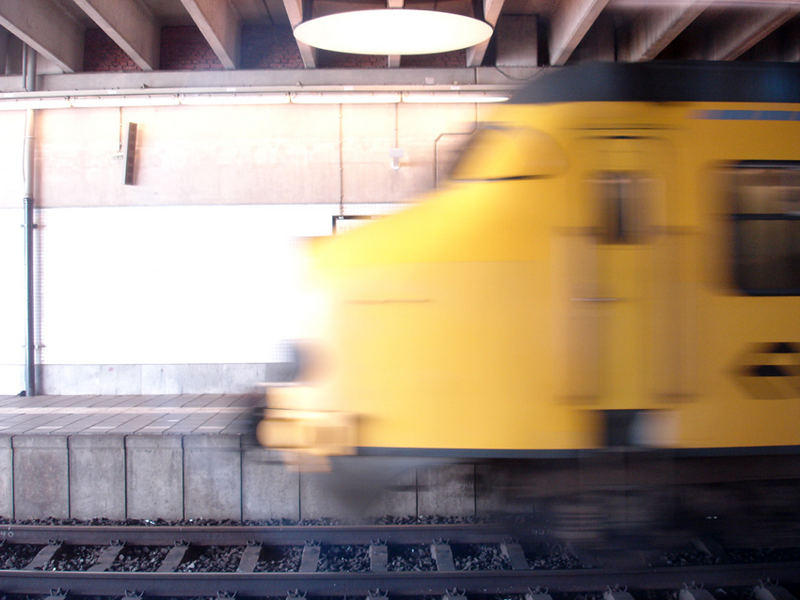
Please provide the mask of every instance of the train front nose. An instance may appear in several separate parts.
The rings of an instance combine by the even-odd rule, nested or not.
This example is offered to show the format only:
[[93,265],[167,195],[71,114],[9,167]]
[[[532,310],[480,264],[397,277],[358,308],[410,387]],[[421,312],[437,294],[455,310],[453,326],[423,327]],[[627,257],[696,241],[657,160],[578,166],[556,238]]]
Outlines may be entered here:
[[292,342],[288,346],[289,362],[287,366],[288,381],[267,383],[266,406],[263,418],[257,427],[256,436],[261,445],[282,452],[284,461],[289,465],[302,470],[328,470],[330,456],[351,455],[355,453],[357,430],[357,420],[355,415],[326,408],[326,373],[327,369],[321,344],[305,340]]

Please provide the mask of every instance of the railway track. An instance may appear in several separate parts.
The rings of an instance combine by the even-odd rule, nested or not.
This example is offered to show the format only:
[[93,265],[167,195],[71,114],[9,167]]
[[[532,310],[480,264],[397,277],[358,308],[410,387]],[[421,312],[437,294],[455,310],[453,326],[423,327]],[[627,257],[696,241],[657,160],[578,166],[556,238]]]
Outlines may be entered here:
[[[456,596],[496,594],[534,594],[530,591],[546,588],[555,593],[598,593],[623,587],[643,593],[651,591],[679,591],[692,581],[709,589],[738,587],[760,592],[759,600],[770,600],[769,589],[759,582],[778,581],[795,591],[800,585],[800,559],[765,562],[677,566],[648,566],[643,564],[610,568],[575,564],[568,568],[553,568],[559,564],[543,562],[531,546],[503,539],[503,531],[490,526],[462,525],[420,525],[277,527],[136,527],[3,525],[1,550],[25,549],[29,554],[18,568],[0,570],[0,593],[47,594],[59,589],[77,596],[123,596],[132,590],[150,596],[173,597],[213,596],[219,593],[261,597],[302,595],[331,597],[403,595],[408,596]],[[161,548],[160,559],[145,572],[119,571],[120,557],[141,547]],[[258,571],[265,565],[264,556],[273,548],[296,548],[298,557],[290,572]],[[210,548],[225,548],[226,566],[217,570],[186,571],[186,567]],[[410,546],[431,557],[427,569],[401,564],[399,570],[394,557]],[[72,552],[80,558],[70,570],[54,570],[58,558]],[[336,565],[325,552],[346,555],[362,554],[362,563],[348,559]],[[485,554],[483,559],[464,558],[465,548]],[[619,591],[609,591],[611,600],[632,600]],[[486,568],[486,548],[496,568]],[[705,600],[709,598],[691,597],[680,600]],[[91,547],[89,555],[80,553]]]

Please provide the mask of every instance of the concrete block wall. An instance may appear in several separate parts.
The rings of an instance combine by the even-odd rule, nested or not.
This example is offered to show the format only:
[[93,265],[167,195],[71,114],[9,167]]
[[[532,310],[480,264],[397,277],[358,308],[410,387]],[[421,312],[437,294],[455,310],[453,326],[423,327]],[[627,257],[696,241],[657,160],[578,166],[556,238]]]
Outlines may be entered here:
[[[56,395],[146,395],[222,393],[235,394],[259,391],[258,384],[267,381],[285,381],[290,367],[286,363],[257,364],[221,364],[41,364],[38,369],[38,384],[40,393]],[[15,379],[19,389],[24,389],[23,365],[18,365],[13,368],[18,372],[13,374],[9,365],[9,374],[0,373],[0,381],[12,390]]]
[[67,436],[16,436],[12,437],[13,461],[13,477],[12,481],[14,514],[15,519],[32,519],[47,515],[56,518],[70,518],[69,493],[69,468]]
[[126,454],[127,458],[126,473],[127,517],[133,519],[155,519],[160,518],[168,520],[182,519],[184,515],[183,489],[184,485],[183,458],[183,438],[179,436],[169,436],[144,435],[126,437]]
[[13,461],[12,436],[4,435],[0,437],[0,515],[8,516],[13,514],[14,510],[13,493]]
[[299,473],[288,469],[284,466],[278,453],[262,447],[244,443],[242,447],[242,519],[247,520],[283,519],[300,520],[300,498]]
[[86,520],[102,515],[110,519],[124,519],[126,515],[126,454],[124,437],[120,435],[91,436],[87,435],[76,435],[67,437],[68,447],[69,481],[68,489],[69,495],[70,517]]
[[188,519],[208,518],[213,519],[241,518],[242,487],[241,450],[241,440],[239,436],[223,435],[214,436],[188,436],[183,438],[184,466],[184,516]]
[[87,520],[95,518],[122,519],[216,519],[245,520],[334,518],[349,521],[363,521],[385,515],[404,517],[411,515],[474,515],[478,506],[487,511],[498,505],[488,489],[485,498],[479,498],[473,464],[428,465],[416,467],[411,463],[396,464],[359,458],[337,463],[334,472],[300,473],[285,466],[277,453],[253,445],[245,438],[233,435],[136,435],[25,435],[0,437],[0,517],[17,519],[68,518]]

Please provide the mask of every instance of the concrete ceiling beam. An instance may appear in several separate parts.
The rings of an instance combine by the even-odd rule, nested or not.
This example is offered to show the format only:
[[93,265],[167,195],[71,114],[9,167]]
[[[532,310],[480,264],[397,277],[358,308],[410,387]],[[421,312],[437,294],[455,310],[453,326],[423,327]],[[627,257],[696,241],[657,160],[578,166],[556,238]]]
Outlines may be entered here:
[[[505,0],[483,0],[483,19],[494,29],[496,25]],[[480,66],[483,60],[491,38],[491,37],[484,42],[471,47],[467,49],[466,58],[466,67]]]
[[749,11],[730,20],[724,27],[720,26],[716,28],[716,32],[709,45],[699,44],[697,48],[691,52],[688,58],[695,59],[720,60],[734,60],[740,56],[800,12],[800,7],[795,6],[769,7],[764,6],[757,11]]
[[54,63],[65,72],[81,71],[83,65],[84,29],[56,4],[50,0],[0,0],[0,25]]
[[564,0],[551,17],[549,43],[550,65],[564,65],[570,56],[607,4],[609,0]]
[[642,16],[634,22],[630,38],[619,50],[619,60],[625,62],[636,62],[654,59],[661,52],[692,22],[709,6],[711,0],[684,0],[676,4],[654,8]]
[[[401,61],[401,55],[390,55],[387,59],[387,64],[388,68],[399,68]],[[404,0],[386,0],[386,7],[392,9],[402,9],[404,6]]]
[[[284,5],[290,24],[293,29],[303,22],[304,17],[303,10],[303,0],[283,0]],[[297,45],[305,68],[316,68],[317,49],[297,40],[296,39]]]
[[159,61],[160,31],[157,21],[150,11],[137,0],[73,0],[142,70],[148,71],[158,69]]
[[240,17],[235,9],[228,0],[181,0],[183,5],[207,41],[225,69],[236,69],[238,62],[238,57],[240,30]]

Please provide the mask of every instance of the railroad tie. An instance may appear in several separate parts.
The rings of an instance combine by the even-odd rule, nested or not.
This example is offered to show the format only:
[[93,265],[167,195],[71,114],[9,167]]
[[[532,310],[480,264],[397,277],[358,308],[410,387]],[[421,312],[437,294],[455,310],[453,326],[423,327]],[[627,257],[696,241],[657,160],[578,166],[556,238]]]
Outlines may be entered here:
[[304,573],[312,573],[317,571],[321,549],[320,545],[312,542],[306,542],[303,548],[299,572]]
[[[508,559],[511,564],[512,570],[527,570],[530,568],[527,561],[525,554],[521,545],[515,542],[502,542],[500,546],[502,554]],[[545,600],[543,599],[536,599],[539,600]]]
[[451,547],[448,543],[438,542],[434,542],[431,546],[431,554],[436,562],[438,571],[456,571]]
[[157,570],[158,573],[174,572],[182,562],[189,547],[189,544],[178,543],[173,547],[171,548],[166,556]]
[[679,591],[679,600],[715,600],[714,596],[709,592],[702,588],[685,588]]
[[52,542],[42,548],[32,560],[25,566],[25,570],[44,569],[53,557],[61,548],[63,544],[56,542]]
[[242,573],[251,573],[255,570],[262,548],[260,544],[250,543],[243,552],[237,567],[237,572]]
[[452,590],[446,590],[445,594],[442,596],[442,600],[468,600],[464,592],[456,589]]
[[373,572],[386,572],[388,568],[388,548],[386,544],[380,543],[371,543],[368,550],[370,563],[370,570]]
[[796,600],[795,596],[790,592],[781,586],[776,584],[762,584],[754,587],[754,593],[756,600]]
[[374,590],[370,590],[367,595],[365,600],[388,600],[388,595],[386,592],[379,589]]
[[604,592],[603,596],[604,600],[634,600],[632,595],[626,591],[614,589],[609,589]]
[[55,590],[51,590],[49,594],[45,596],[43,600],[66,600],[68,593],[68,591],[63,590],[60,588]]
[[123,544],[118,543],[116,544],[105,547],[101,552],[96,563],[89,568],[88,571],[93,572],[102,572],[110,568],[124,546]]

